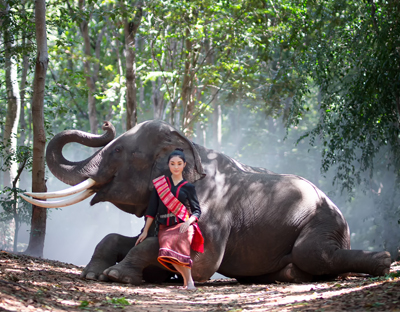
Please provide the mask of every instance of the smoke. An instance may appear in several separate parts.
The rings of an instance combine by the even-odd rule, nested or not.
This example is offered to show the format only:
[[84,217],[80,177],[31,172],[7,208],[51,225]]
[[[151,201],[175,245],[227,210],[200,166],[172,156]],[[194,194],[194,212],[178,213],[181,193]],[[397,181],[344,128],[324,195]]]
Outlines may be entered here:
[[[304,139],[297,143],[298,139],[307,131],[311,130],[319,118],[312,116],[302,121],[299,126],[286,129],[282,119],[266,118],[264,114],[254,112],[244,106],[228,108],[224,108],[224,115],[230,117],[224,121],[224,131],[222,139],[221,151],[231,157],[247,165],[262,167],[277,173],[299,175],[309,180],[330,197],[341,211],[348,222],[351,233],[351,241],[352,249],[360,249],[373,251],[386,250],[392,253],[392,258],[396,258],[400,243],[400,210],[398,204],[400,197],[395,186],[396,182],[394,172],[387,169],[384,156],[388,152],[383,150],[378,158],[379,162],[375,167],[373,173],[374,179],[370,179],[369,172],[364,173],[365,182],[355,188],[351,194],[341,191],[340,180],[334,185],[332,184],[337,168],[333,167],[326,173],[321,173],[321,153],[323,149],[322,141],[315,140],[312,147],[308,139]],[[207,147],[215,147],[213,129],[208,129],[204,140],[204,132],[195,139],[201,145],[205,140]]]

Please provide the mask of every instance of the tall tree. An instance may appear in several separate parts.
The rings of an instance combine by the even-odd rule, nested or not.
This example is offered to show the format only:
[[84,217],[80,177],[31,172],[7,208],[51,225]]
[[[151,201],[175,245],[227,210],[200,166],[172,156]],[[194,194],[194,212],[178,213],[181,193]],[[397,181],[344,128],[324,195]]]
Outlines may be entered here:
[[[47,40],[46,17],[46,5],[45,0],[36,0],[35,5],[35,27],[36,33],[37,53],[33,86],[32,108],[33,130],[33,149],[32,172],[32,192],[47,192],[45,180],[45,150],[46,136],[44,124],[44,98],[46,77],[46,73],[49,61],[48,57]],[[28,254],[41,257],[43,256],[44,243],[46,231],[46,209],[41,208],[33,205],[32,210],[32,217],[29,246],[25,252]]]
[[[260,38],[265,32],[264,18],[259,11],[265,9],[254,8],[255,1],[243,1],[217,2],[212,1],[182,1],[178,3],[173,1],[166,1],[162,3],[155,1],[148,2],[147,13],[141,33],[148,38],[148,47],[151,57],[147,62],[143,62],[142,70],[146,71],[147,79],[155,81],[162,79],[162,91],[167,102],[166,108],[170,123],[177,126],[188,136],[193,135],[195,123],[208,115],[213,110],[218,114],[221,109],[214,100],[230,97],[231,103],[235,101],[233,94],[241,92],[243,97],[256,97],[257,90],[255,84],[258,80],[258,76],[252,73],[259,72],[260,66],[259,49],[264,47]],[[214,55],[214,62],[207,61]],[[217,123],[221,118],[216,118]]]
[[[106,26],[104,24],[99,32],[98,32],[94,47],[94,52],[95,56],[93,58],[92,51],[92,45],[89,30],[89,20],[91,16],[90,14],[83,18],[80,27],[81,32],[84,42],[84,50],[85,54],[84,61],[84,65],[87,87],[88,85],[88,110],[89,114],[90,126],[91,133],[97,134],[99,124],[98,121],[96,105],[96,99],[95,95],[96,91],[96,82],[98,78],[100,63],[99,64],[101,44],[102,39],[106,30]],[[85,0],[79,0],[79,8],[83,13],[86,9],[85,4]]]
[[136,74],[136,62],[135,60],[136,56],[135,47],[136,35],[139,27],[141,23],[142,15],[142,6],[141,2],[138,2],[132,19],[129,15],[125,18],[124,23],[125,49],[126,57],[125,55],[126,65],[126,113],[126,131],[133,127],[137,124],[137,97]]
[[[374,166],[384,161],[380,158],[382,149],[387,152],[384,159],[387,166],[395,169],[400,181],[400,160],[398,156],[400,149],[400,91],[399,74],[400,55],[399,22],[400,6],[397,1],[346,1],[328,1],[324,3],[310,3],[302,8],[297,7],[296,16],[291,15],[294,27],[283,40],[292,53],[294,62],[290,65],[296,68],[296,75],[303,77],[303,81],[297,85],[297,97],[292,106],[291,121],[297,123],[307,112],[307,103],[303,100],[310,90],[310,86],[317,85],[321,93],[321,119],[317,126],[306,134],[314,143],[316,138],[321,138],[324,147],[322,151],[323,158],[322,169],[326,171],[338,165],[336,179],[344,188],[351,192],[364,179],[367,184],[371,176],[362,176],[364,171],[372,174]],[[311,77],[312,84],[306,77]]]
[[8,1],[2,1],[1,5],[4,16],[2,28],[4,29],[3,37],[5,49],[5,69],[6,75],[5,75],[7,94],[7,112],[4,132],[3,143],[6,147],[5,154],[8,158],[7,162],[9,170],[4,173],[4,186],[10,186],[17,174],[18,166],[15,159],[15,155],[17,148],[17,133],[20,115],[20,94],[17,73],[17,62],[16,58],[14,34],[12,32],[13,29],[10,17],[10,7]]

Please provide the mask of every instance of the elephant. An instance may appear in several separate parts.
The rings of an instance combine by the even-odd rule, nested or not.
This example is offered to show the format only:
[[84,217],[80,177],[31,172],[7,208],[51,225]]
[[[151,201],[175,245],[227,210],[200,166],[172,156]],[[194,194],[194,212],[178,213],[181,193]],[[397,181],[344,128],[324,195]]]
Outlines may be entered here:
[[[89,205],[107,201],[124,211],[140,218],[144,217],[153,187],[152,180],[162,175],[168,175],[167,157],[177,147],[183,149],[188,160],[183,174],[186,180],[195,185],[202,212],[198,224],[204,236],[204,253],[190,252],[193,262],[192,273],[194,281],[201,282],[207,281],[216,272],[244,283],[305,282],[333,277],[351,272],[381,276],[390,272],[391,256],[387,251],[376,252],[351,249],[349,227],[343,215],[333,202],[313,184],[302,177],[290,174],[277,174],[266,169],[245,165],[224,154],[193,143],[168,123],[158,120],[150,120],[139,124],[115,139],[115,129],[109,121],[103,124],[104,135],[96,135],[77,130],[67,130],[55,135],[48,145],[46,152],[46,160],[49,168],[56,178],[72,186],[70,189],[49,193],[29,193],[24,198],[33,203],[47,208],[66,206],[93,195]],[[143,242],[135,246],[137,237],[129,237],[110,233],[97,245],[90,261],[81,274],[82,278],[104,281],[113,281],[138,285],[144,281],[161,282],[168,280],[173,275],[157,262],[158,240],[154,231]],[[89,147],[102,147],[87,159],[75,162],[67,161],[62,154],[63,147],[73,141]],[[80,192],[75,198],[56,201],[37,200],[68,196]]]

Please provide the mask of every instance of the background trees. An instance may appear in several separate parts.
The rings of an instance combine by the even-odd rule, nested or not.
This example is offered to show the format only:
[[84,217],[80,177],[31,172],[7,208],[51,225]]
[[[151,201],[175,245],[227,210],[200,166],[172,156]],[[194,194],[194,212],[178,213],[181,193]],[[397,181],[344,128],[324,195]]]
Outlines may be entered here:
[[[353,227],[353,246],[366,249],[383,247],[394,252],[398,249],[400,211],[398,206],[399,144],[399,24],[398,19],[400,7],[396,1],[301,1],[291,0],[269,1],[256,0],[236,1],[143,1],[49,0],[47,13],[49,64],[44,95],[44,123],[47,138],[64,129],[79,129],[97,133],[102,120],[111,120],[120,134],[139,122],[153,118],[166,120],[197,142],[224,152],[241,161],[282,173],[293,173],[305,176],[330,195],[342,210]],[[37,136],[32,134],[33,90],[35,45],[33,0],[16,1],[2,0],[1,49],[0,90],[1,132],[4,152],[9,138],[16,138],[13,149],[17,151],[17,145],[29,148]],[[3,154],[3,178],[15,171],[9,157]],[[10,119],[19,122],[19,130],[8,130]],[[21,115],[7,118],[20,107]],[[23,187],[29,186],[22,175]],[[13,103],[19,96],[21,105]],[[11,71],[16,78],[9,79]]]

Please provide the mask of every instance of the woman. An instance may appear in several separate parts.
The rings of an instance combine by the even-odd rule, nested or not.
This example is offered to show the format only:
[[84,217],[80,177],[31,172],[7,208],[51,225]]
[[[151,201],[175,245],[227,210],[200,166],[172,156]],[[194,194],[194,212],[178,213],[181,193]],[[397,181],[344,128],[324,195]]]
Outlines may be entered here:
[[[192,261],[190,257],[190,247],[196,251],[203,252],[204,248],[204,241],[197,223],[198,219],[200,218],[201,212],[194,185],[188,182],[183,179],[182,173],[186,165],[186,160],[182,149],[178,148],[168,156],[168,163],[171,174],[169,177],[161,176],[152,181],[155,187],[152,193],[146,215],[146,222],[142,233],[137,240],[136,245],[143,241],[148,235],[148,231],[155,217],[158,216],[157,221],[159,228],[159,233],[158,233],[160,249],[159,250],[158,261],[168,269],[174,272],[178,272],[183,276],[184,282],[183,289],[192,290],[196,290],[191,273]],[[191,215],[186,206],[190,206]]]

